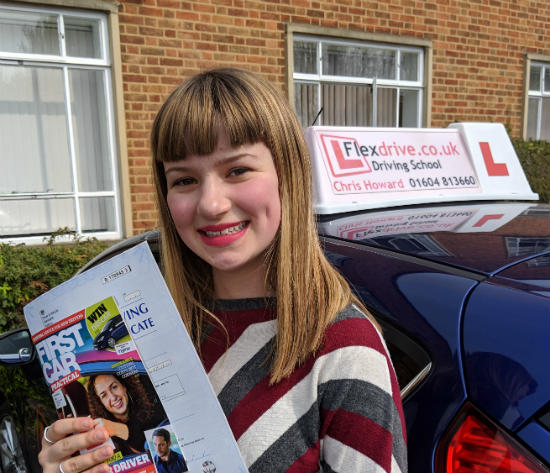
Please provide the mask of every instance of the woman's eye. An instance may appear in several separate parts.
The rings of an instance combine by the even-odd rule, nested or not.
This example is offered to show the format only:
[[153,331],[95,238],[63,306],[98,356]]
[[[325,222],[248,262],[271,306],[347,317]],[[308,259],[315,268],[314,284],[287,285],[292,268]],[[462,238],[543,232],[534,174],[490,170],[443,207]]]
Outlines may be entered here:
[[240,167],[241,168],[236,168],[232,169],[229,173],[229,176],[239,176],[249,171],[249,169],[248,168]]
[[187,186],[193,184],[195,181],[196,180],[190,177],[182,177],[184,178],[179,178],[172,183],[172,186]]

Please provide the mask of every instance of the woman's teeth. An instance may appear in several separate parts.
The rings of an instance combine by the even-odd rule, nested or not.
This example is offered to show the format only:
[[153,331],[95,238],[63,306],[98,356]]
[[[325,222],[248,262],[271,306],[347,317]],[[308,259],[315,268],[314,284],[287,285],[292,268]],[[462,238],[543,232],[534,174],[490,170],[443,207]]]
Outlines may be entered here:
[[223,235],[227,235],[235,233],[240,231],[246,227],[247,223],[243,222],[233,227],[229,227],[221,231],[213,232],[215,231],[205,231],[206,236],[210,237],[214,237]]

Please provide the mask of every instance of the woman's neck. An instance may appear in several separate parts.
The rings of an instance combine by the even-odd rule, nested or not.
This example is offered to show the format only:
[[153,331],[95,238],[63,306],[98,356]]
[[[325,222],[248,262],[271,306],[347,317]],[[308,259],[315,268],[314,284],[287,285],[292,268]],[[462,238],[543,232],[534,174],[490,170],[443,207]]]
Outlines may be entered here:
[[122,422],[127,423],[129,419],[129,415],[127,412],[124,414],[114,414],[114,417],[118,420]]
[[214,291],[216,299],[240,299],[273,296],[273,292],[265,287],[266,273],[266,269],[263,264],[254,268],[241,268],[231,272],[223,271],[213,270],[213,275]]

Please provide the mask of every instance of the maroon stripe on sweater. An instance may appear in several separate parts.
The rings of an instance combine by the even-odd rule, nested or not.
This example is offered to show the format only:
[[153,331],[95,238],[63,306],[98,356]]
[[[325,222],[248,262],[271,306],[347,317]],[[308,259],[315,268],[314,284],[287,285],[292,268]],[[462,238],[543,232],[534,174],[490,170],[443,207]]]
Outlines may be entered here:
[[333,323],[327,328],[321,352],[321,354],[327,353],[331,351],[335,348],[339,348],[347,346],[368,346],[376,350],[382,354],[386,355],[386,351],[380,337],[373,324],[365,318],[349,318]]
[[[383,468],[386,472],[391,472],[392,442],[392,436],[391,432],[383,428],[378,424],[370,419],[348,411],[340,410],[330,412],[324,410],[323,415],[332,418],[330,425],[330,437],[362,453],[371,459]],[[323,437],[327,432],[323,432]],[[356,434],[361,431],[361,435]]]
[[320,447],[320,440],[317,440],[316,444],[311,447],[288,468],[285,473],[316,473],[319,469]]
[[203,366],[208,373],[220,356],[224,354],[228,347],[232,345],[242,334],[246,328],[255,323],[259,323],[272,320],[275,315],[272,309],[260,308],[262,309],[255,309],[236,311],[228,311],[218,312],[215,314],[223,324],[228,334],[217,325],[201,345],[201,352],[203,355]]

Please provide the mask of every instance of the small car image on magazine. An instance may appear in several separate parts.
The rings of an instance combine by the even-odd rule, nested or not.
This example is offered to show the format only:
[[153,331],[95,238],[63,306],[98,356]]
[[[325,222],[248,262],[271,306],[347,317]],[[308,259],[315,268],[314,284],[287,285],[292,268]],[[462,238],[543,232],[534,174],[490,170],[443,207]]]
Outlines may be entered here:
[[114,348],[117,341],[123,337],[128,335],[128,331],[121,315],[119,314],[108,321],[100,332],[93,341],[93,345],[96,350],[103,350],[109,348]]

